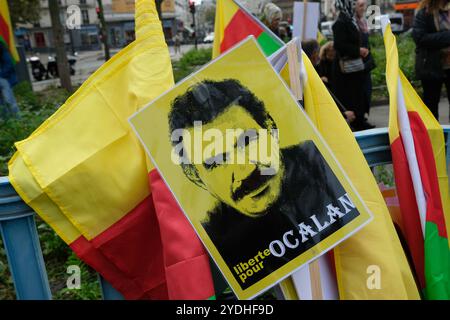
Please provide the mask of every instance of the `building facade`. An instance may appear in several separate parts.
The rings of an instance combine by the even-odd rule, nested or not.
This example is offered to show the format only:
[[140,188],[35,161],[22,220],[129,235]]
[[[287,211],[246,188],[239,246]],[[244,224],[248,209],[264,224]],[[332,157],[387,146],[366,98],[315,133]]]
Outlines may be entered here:
[[[98,20],[96,10],[96,0],[60,0],[60,19],[65,31],[64,39],[67,49],[73,51],[101,49],[99,34]],[[48,0],[40,0],[40,18],[38,22],[34,24],[19,25],[16,34],[18,40],[28,51],[45,52],[51,51],[54,47],[53,38]],[[66,26],[66,22],[68,15],[68,7],[75,4],[79,9],[80,17],[80,25],[76,28],[70,29]]]
[[[108,35],[108,40],[111,47],[120,48],[125,46],[134,40],[134,0],[103,0],[104,9]],[[162,25],[165,37],[167,42],[171,43],[173,38],[178,32],[182,31],[184,27],[190,25],[192,20],[189,13],[188,0],[164,0],[161,5],[162,17]]]
[[[64,40],[68,51],[98,50],[102,48],[99,20],[97,12],[97,0],[59,0],[61,22],[65,30]],[[134,8],[134,0],[103,0],[104,17],[106,22],[108,43],[113,48],[121,48],[127,45],[135,39]],[[48,0],[40,0],[40,19],[36,24],[18,25],[15,34],[19,42],[27,51],[40,52],[53,52],[54,46]],[[170,43],[177,32],[188,29],[187,34],[192,33],[192,16],[189,11],[188,0],[163,0],[162,5],[162,24],[166,40]],[[65,24],[71,11],[67,9],[74,4],[79,10],[79,27],[70,30]]]

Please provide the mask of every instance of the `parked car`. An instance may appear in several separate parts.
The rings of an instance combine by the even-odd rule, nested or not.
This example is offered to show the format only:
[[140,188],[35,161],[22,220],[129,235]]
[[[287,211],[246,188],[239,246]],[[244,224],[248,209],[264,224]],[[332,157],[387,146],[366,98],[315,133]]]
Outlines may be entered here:
[[403,13],[392,13],[388,15],[391,23],[391,28],[393,33],[400,33],[404,31],[404,18]]
[[333,34],[332,27],[334,23],[334,21],[326,21],[321,23],[320,27],[322,35],[328,39],[332,39],[333,38]]
[[212,43],[214,40],[214,32],[209,33],[205,38],[204,36],[203,42],[206,43]]
[[[390,20],[391,24],[391,29],[393,33],[401,33],[405,31],[404,21],[404,17],[403,13],[389,13],[388,16]],[[376,18],[375,16],[375,25],[374,30],[381,30],[381,16],[377,16]]]

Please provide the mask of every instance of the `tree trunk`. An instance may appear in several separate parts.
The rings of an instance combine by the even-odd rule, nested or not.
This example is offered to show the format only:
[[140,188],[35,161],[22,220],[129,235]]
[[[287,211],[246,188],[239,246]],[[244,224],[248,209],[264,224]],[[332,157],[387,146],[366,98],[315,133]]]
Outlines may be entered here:
[[61,86],[67,90],[67,91],[72,92],[72,87],[70,75],[70,68],[67,59],[64,41],[64,30],[60,20],[60,13],[59,9],[58,0],[49,0],[49,9],[51,18],[54,43],[56,51],[56,55],[58,72],[61,84]]
[[160,21],[162,22],[162,16],[161,7],[163,0],[155,0],[156,7]]
[[104,16],[104,14],[102,0],[97,0],[99,10],[99,14],[100,24],[101,28],[102,40],[104,47],[105,57],[105,61],[107,61],[110,59],[110,55],[108,39],[106,23]]

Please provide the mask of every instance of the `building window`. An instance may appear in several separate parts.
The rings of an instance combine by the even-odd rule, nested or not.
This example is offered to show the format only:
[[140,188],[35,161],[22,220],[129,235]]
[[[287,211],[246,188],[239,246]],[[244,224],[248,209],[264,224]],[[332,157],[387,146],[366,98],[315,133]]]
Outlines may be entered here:
[[83,24],[89,24],[89,15],[87,10],[83,10],[81,11],[82,15]]
[[80,4],[86,4],[86,0],[80,0]]

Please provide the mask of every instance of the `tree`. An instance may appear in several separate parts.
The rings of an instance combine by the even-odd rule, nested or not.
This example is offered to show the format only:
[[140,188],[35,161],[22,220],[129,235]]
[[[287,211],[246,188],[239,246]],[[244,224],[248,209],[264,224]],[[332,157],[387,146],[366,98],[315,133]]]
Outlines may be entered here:
[[107,30],[106,23],[104,15],[103,5],[102,0],[97,0],[98,8],[98,15],[100,22],[100,26],[101,30],[102,40],[104,47],[105,57],[105,61],[108,61],[110,58],[110,54],[109,47]]
[[162,2],[165,0],[155,0],[156,7],[160,21],[162,21],[162,13],[161,8]]
[[15,26],[19,23],[24,23],[22,24],[31,23],[35,23],[39,21],[40,13],[40,0],[8,0],[8,5],[11,17],[12,25]]
[[210,6],[206,8],[204,12],[204,19],[206,23],[213,25],[215,21],[216,9],[214,6]]
[[58,0],[48,0],[49,8],[52,26],[53,37],[56,51],[56,57],[57,61],[58,73],[60,78],[61,86],[67,90],[67,91],[72,92],[72,87],[70,75],[70,70],[69,65],[67,59],[64,41],[64,30],[60,18],[60,11],[59,7]]

